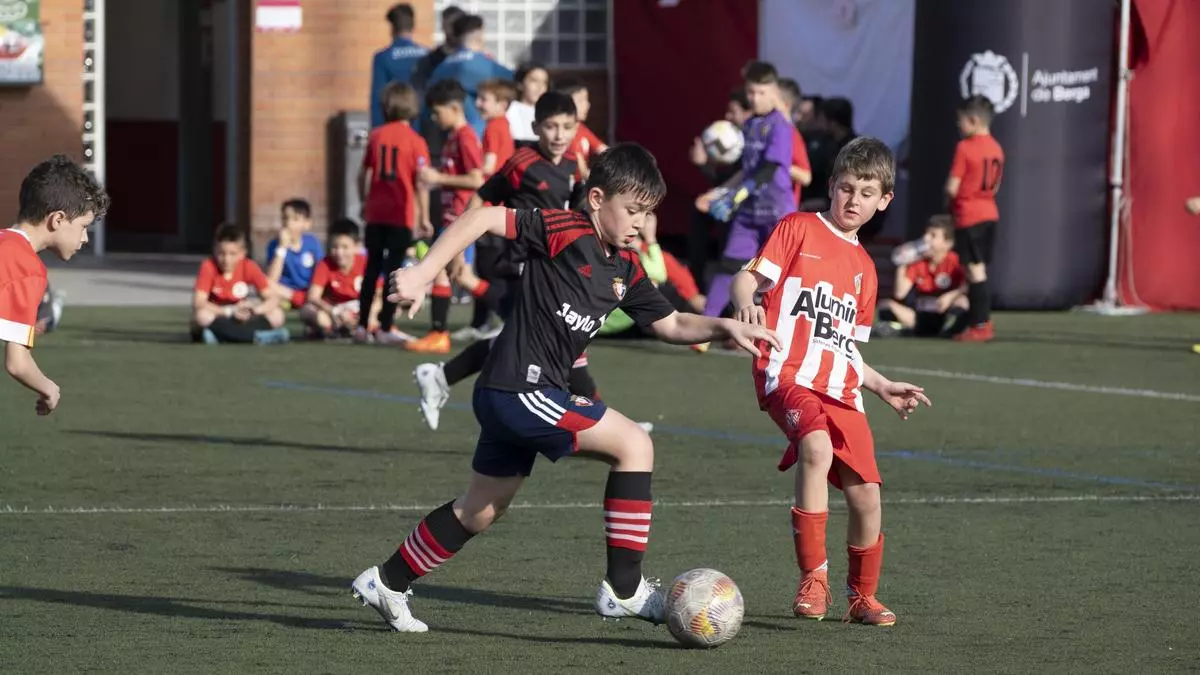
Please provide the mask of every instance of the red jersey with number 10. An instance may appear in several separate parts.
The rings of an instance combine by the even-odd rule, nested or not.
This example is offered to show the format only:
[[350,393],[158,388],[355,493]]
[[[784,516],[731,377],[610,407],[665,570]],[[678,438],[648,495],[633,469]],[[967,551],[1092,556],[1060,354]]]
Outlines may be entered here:
[[855,343],[869,340],[877,293],[877,279],[874,261],[855,238],[848,239],[820,214],[794,213],[782,219],[757,257],[747,267],[765,278],[762,304],[766,314],[767,327],[776,333],[784,348],[778,352],[761,343],[765,356],[756,357],[753,372],[760,404],[780,387],[801,386],[826,395],[862,412],[864,408],[860,388],[864,375],[863,361]]
[[995,198],[1001,183],[1005,161],[1004,152],[994,137],[989,134],[978,134],[962,140],[958,143],[950,172],[950,177],[959,179],[960,184],[951,206],[957,228],[966,228],[980,223],[999,220],[998,206]]

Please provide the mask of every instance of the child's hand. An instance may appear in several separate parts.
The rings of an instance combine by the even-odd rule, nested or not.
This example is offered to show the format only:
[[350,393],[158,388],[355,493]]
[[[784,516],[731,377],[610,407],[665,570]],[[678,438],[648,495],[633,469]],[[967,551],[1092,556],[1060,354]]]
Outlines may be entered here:
[[430,282],[419,270],[417,266],[399,269],[392,273],[389,279],[389,293],[386,300],[401,305],[408,305],[407,318],[413,318],[419,310],[423,303],[427,287]]
[[950,310],[956,298],[955,294],[951,293],[944,293],[936,298],[936,311],[941,314],[944,314]]
[[294,234],[289,228],[284,227],[280,230],[278,238],[279,246],[285,248],[290,248],[296,241]]
[[693,141],[690,152],[690,160],[695,165],[702,166],[708,163],[708,157],[703,142],[698,136]]
[[766,326],[765,310],[760,306],[753,303],[737,310],[735,317],[739,322],[752,325]]
[[731,321],[728,326],[729,337],[743,349],[754,356],[763,356],[755,342],[759,340],[765,341],[776,350],[782,351],[782,344],[774,332],[769,330],[763,326]]
[[878,396],[898,413],[902,420],[906,420],[922,403],[928,407],[933,406],[930,400],[924,393],[923,388],[904,382],[888,382],[880,391],[876,392]]
[[1187,211],[1193,215],[1200,215],[1200,196],[1195,196],[1187,200],[1185,204]]
[[251,319],[253,315],[253,311],[250,307],[238,305],[233,314],[234,319],[240,322],[245,322]]
[[656,235],[658,222],[656,214],[649,212],[646,216],[644,225],[640,232],[641,239],[648,245],[656,244],[657,240]]
[[708,213],[711,202],[717,197],[717,190],[711,190],[704,193],[697,198],[695,202],[695,208],[702,213]]
[[39,416],[45,416],[50,414],[56,409],[60,399],[60,388],[51,381],[51,390],[40,395],[36,405],[36,411]]
[[428,221],[418,223],[414,230],[414,239],[419,240],[432,238],[434,234],[434,228],[432,223]]

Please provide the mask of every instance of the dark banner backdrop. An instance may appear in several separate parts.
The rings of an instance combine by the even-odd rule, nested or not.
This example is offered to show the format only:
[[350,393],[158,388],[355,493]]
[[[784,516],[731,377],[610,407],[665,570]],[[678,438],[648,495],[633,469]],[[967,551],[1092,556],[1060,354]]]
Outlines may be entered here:
[[958,137],[954,109],[964,97],[977,93],[990,97],[998,111],[991,130],[1006,152],[1006,166],[998,200],[1000,219],[990,277],[996,306],[1013,309],[1052,309],[1072,306],[1091,298],[1104,282],[1108,222],[1106,213],[1116,4],[1094,0],[976,0],[918,0],[916,7],[911,148],[910,234],[917,235],[928,216],[945,210],[943,188]]

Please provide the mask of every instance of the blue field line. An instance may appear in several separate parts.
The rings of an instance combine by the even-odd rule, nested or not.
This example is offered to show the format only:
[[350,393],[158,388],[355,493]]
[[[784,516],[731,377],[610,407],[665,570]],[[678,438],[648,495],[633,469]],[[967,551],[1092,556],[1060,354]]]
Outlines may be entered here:
[[[1061,478],[1109,485],[1147,488],[1195,493],[1200,493],[1200,486],[1159,482],[1126,477],[1083,473],[1050,467],[1036,467],[989,462],[918,451],[876,449],[876,456],[987,471],[1016,473],[1051,478]],[[776,447],[782,451],[785,444],[782,436],[742,433],[655,424],[655,433]],[[265,381],[263,385],[269,388],[356,398],[371,399],[415,405],[419,403],[419,397],[391,394],[375,391],[323,386],[283,381]],[[470,411],[470,404],[450,402],[445,406],[452,409]]]

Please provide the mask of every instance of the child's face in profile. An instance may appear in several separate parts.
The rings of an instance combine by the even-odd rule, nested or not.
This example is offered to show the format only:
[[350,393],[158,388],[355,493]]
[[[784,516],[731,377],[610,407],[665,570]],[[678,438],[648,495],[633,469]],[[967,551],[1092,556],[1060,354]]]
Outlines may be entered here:
[[65,212],[57,211],[50,216],[50,229],[52,233],[52,238],[48,247],[62,260],[67,261],[88,242],[88,229],[94,221],[94,213],[89,211],[74,219],[67,219]]
[[236,267],[246,256],[246,248],[245,243],[240,241],[234,242],[223,241],[216,244],[214,248],[214,257],[221,272],[227,274],[232,272]]
[[482,93],[477,97],[476,104],[479,111],[482,117],[487,120],[496,119],[504,117],[507,111],[507,105],[498,99],[493,92],[487,91]]
[[343,271],[348,271],[352,266],[358,251],[358,242],[351,237],[343,235],[333,237],[329,244],[328,256],[337,267]]
[[590,97],[587,89],[583,89],[571,94],[576,107],[578,121],[587,121],[590,110]]
[[460,103],[454,102],[446,105],[436,105],[431,108],[431,117],[435,125],[444,130],[450,130],[454,128],[463,117],[463,109]]
[[556,161],[564,155],[575,137],[578,129],[578,122],[575,117],[565,114],[551,116],[540,123],[534,123],[533,129],[545,151]]
[[636,244],[640,234],[652,212],[651,205],[640,201],[634,193],[623,193],[608,198],[600,188],[591,188],[588,192],[589,205],[595,215],[602,240],[612,246],[624,248]]
[[311,230],[312,222],[310,218],[298,212],[290,207],[285,207],[281,213],[281,219],[282,227],[291,231],[299,233]]

